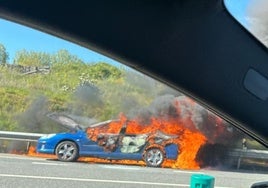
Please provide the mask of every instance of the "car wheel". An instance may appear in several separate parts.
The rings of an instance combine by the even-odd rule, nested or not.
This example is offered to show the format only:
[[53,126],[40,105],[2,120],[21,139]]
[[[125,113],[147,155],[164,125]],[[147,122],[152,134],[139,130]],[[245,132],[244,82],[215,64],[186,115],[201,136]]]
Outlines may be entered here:
[[162,164],[164,160],[164,153],[158,148],[151,148],[147,150],[146,151],[144,156],[144,160],[145,160],[147,166],[152,167],[160,167]]
[[60,143],[59,143],[56,149],[56,153],[58,160],[66,162],[69,162],[76,161],[78,157],[78,150],[77,146],[74,142],[68,141],[64,141]]

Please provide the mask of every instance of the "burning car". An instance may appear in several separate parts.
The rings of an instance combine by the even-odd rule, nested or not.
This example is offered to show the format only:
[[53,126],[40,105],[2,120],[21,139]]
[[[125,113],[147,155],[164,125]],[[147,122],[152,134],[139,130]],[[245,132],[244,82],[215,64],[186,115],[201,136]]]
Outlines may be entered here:
[[42,137],[38,140],[37,147],[37,152],[51,154],[56,154],[58,160],[67,162],[76,161],[81,156],[85,156],[109,159],[121,159],[140,160],[144,160],[147,166],[154,167],[160,167],[165,159],[169,159],[176,160],[178,156],[178,146],[174,140],[179,136],[166,134],[160,130],[142,134],[128,134],[128,121],[122,122],[118,120],[111,120],[91,125],[90,127],[84,128],[69,117],[52,114],[49,117],[69,128],[69,132],[50,134]]

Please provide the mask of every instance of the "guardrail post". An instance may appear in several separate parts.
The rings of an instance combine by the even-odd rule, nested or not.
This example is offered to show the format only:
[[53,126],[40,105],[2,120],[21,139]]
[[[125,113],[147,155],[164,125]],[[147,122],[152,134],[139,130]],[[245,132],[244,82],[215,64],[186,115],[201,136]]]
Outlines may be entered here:
[[26,153],[30,152],[29,151],[30,145],[31,147],[31,142],[29,140],[27,143]]
[[240,168],[241,162],[241,156],[239,156],[237,164],[237,170],[241,169]]

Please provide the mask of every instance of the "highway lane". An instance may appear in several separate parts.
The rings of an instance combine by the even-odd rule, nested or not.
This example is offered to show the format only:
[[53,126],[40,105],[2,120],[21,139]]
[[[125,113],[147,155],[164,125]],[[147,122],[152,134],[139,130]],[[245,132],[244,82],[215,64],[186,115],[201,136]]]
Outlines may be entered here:
[[262,181],[268,181],[268,174],[253,174],[237,172],[230,172],[206,170],[194,171],[188,171],[171,169],[153,168],[149,168],[137,166],[111,165],[103,164],[93,164],[76,162],[74,163],[66,163],[53,160],[49,160],[24,156],[4,154],[0,154],[0,187],[12,188],[15,187],[19,188],[30,187],[47,187],[51,188],[66,187],[80,187],[78,188],[89,187],[121,188],[125,187],[130,188],[142,187],[146,188],[153,187],[159,188],[168,187],[189,187],[190,178],[192,174],[197,173],[213,175],[216,179],[215,188],[225,188],[229,187],[236,188],[243,188],[250,187],[251,183]]

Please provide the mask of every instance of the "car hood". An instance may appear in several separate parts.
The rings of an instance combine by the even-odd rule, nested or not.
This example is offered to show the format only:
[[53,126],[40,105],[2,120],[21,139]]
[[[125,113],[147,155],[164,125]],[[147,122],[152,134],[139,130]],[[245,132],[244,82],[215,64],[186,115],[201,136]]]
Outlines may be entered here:
[[82,126],[75,121],[70,117],[66,115],[55,113],[50,113],[52,114],[47,114],[47,118],[48,117],[54,121],[55,121],[67,129],[71,131],[83,130]]
[[[117,120],[109,120],[101,122],[96,123],[96,121],[97,120],[84,117],[77,116],[71,115],[62,114],[58,113],[49,113],[51,114],[47,114],[47,117],[58,123],[69,130],[73,131],[82,130],[89,128],[102,127],[100,126],[106,125],[112,122],[119,121]],[[82,122],[81,121],[86,124],[86,125],[78,123],[76,119],[77,119],[81,120],[78,122]]]

